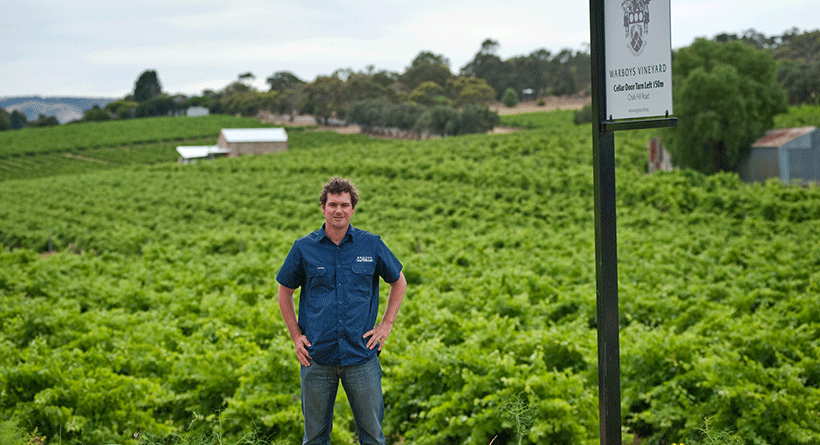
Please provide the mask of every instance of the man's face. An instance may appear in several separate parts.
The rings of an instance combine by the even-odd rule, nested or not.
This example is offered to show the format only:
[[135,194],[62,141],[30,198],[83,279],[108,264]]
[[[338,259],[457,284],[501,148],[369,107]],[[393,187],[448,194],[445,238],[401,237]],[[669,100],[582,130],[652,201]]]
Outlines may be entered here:
[[327,228],[346,229],[350,222],[351,217],[354,211],[351,201],[350,193],[345,192],[340,194],[328,194],[326,203],[322,205],[322,212],[325,216]]

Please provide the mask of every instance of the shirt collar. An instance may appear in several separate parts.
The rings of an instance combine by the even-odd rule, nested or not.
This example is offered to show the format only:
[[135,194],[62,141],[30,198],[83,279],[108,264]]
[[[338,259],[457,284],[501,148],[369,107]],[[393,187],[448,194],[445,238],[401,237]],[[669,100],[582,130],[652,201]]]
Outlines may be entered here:
[[[348,229],[345,235],[342,240],[342,243],[346,241],[353,241],[354,236],[353,235],[357,229],[356,229],[349,223]],[[325,232],[325,223],[323,223],[319,232],[321,235],[319,241],[326,239],[330,242],[332,242]]]

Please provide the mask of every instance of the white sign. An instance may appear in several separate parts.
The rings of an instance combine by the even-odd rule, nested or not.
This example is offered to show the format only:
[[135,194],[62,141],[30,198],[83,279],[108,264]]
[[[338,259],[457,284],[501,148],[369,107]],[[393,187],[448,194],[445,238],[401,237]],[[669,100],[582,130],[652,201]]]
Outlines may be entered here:
[[670,12],[670,0],[605,0],[605,42],[606,110],[607,118],[616,119],[640,118],[672,115],[671,23]]

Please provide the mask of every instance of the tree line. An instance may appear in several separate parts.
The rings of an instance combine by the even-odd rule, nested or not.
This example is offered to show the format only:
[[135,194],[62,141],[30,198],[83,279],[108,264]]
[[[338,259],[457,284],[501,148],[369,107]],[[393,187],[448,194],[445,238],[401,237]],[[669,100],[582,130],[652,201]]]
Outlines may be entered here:
[[[267,78],[268,91],[260,91],[251,84],[256,78],[251,72],[240,74],[236,80],[220,90],[205,90],[196,97],[164,93],[156,70],[146,70],[137,79],[132,93],[101,108],[96,106],[85,112],[82,121],[94,121],[180,114],[191,106],[205,107],[212,113],[251,116],[266,112],[294,117],[298,114],[313,115],[319,123],[327,124],[340,121],[358,123],[364,118],[359,112],[366,108],[390,109],[391,120],[383,118],[379,123],[383,127],[418,133],[453,134],[474,131],[485,131],[497,122],[497,115],[489,110],[489,105],[506,95],[514,94],[514,101],[551,95],[585,94],[589,87],[589,51],[563,50],[555,54],[543,48],[528,55],[503,60],[496,54],[500,43],[487,38],[473,59],[455,74],[446,56],[422,50],[403,72],[393,72],[369,66],[364,70],[339,69],[329,75],[321,75],[309,82],[288,71],[279,71]],[[35,122],[25,122],[25,116],[18,112],[0,129],[36,126]],[[376,129],[375,121],[362,122],[365,126]]]
[[[288,71],[279,71],[266,78],[269,91],[260,91],[250,83],[257,77],[249,72],[240,74],[236,80],[220,90],[205,90],[198,96],[173,95],[163,92],[156,70],[146,70],[137,79],[132,93],[101,108],[96,106],[84,113],[82,121],[94,121],[180,114],[191,106],[206,107],[210,113],[255,116],[262,112],[286,115],[309,114],[322,124],[343,121],[375,126],[372,121],[364,121],[358,113],[380,101],[383,108],[389,103],[392,113],[402,111],[410,114],[395,119],[402,124],[382,122],[394,128],[406,128],[408,119],[415,119],[411,128],[421,129],[420,119],[427,111],[428,131],[447,126],[447,122],[430,122],[431,115],[448,116],[464,112],[466,107],[484,109],[499,99],[509,107],[521,100],[563,95],[588,94],[591,80],[588,47],[581,50],[564,49],[556,53],[540,48],[528,54],[503,59],[497,54],[501,44],[496,40],[485,39],[473,59],[454,73],[449,60],[443,55],[427,51],[420,52],[403,72],[391,72],[370,66],[363,70],[339,69],[329,75],[321,75],[309,82]],[[788,104],[817,104],[820,99],[820,31],[802,32],[794,28],[780,35],[766,36],[752,29],[739,34],[718,34],[709,41],[722,44],[737,43],[766,53],[775,59],[775,82],[784,90]],[[20,111],[8,113],[0,108],[0,130],[59,124],[55,118],[42,115],[30,123]],[[457,127],[457,120],[450,119],[450,129]],[[689,49],[684,48],[676,51],[673,58]],[[678,82],[673,82],[676,90],[681,86]],[[487,114],[471,112],[474,116]]]

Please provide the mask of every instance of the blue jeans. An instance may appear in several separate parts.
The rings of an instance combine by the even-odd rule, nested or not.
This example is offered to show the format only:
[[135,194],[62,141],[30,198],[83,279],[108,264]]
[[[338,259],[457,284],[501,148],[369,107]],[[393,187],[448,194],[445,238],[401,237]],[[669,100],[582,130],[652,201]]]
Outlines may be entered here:
[[332,427],[334,407],[339,381],[341,381],[351,407],[357,431],[359,443],[365,445],[385,445],[385,439],[382,428],[384,412],[384,404],[381,383],[382,370],[377,356],[362,365],[350,366],[328,366],[320,365],[311,360],[311,366],[307,367],[302,366],[300,373],[301,377],[302,409],[305,420],[305,430],[303,445],[329,445]]

